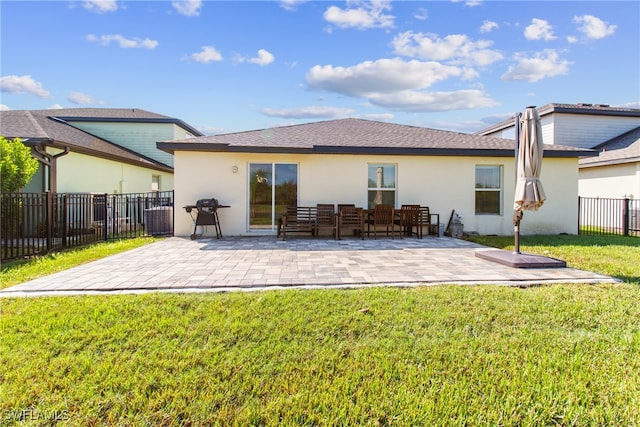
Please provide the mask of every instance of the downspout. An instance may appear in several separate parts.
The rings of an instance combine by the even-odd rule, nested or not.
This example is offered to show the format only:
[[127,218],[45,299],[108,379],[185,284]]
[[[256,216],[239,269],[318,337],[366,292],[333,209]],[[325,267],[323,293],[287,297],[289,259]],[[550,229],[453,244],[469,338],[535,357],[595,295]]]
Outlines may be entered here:
[[65,146],[63,152],[53,155],[46,151],[47,143],[40,143],[40,144],[33,146],[34,156],[38,160],[45,165],[49,167],[48,171],[49,187],[48,191],[52,193],[57,193],[57,158],[68,154],[70,150],[68,146]]

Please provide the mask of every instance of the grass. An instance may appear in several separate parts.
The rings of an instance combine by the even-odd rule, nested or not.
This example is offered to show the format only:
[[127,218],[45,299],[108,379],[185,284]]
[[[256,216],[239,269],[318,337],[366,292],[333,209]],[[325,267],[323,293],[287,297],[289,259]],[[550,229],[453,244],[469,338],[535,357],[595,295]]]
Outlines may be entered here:
[[0,289],[5,288],[57,272],[92,261],[142,246],[158,240],[158,238],[146,237],[137,238],[98,243],[88,246],[65,251],[56,252],[26,260],[19,260],[5,263],[0,268]]
[[[0,299],[0,425],[51,425],[57,420],[72,426],[113,425],[261,425],[465,425],[535,426],[540,425],[640,425],[640,286],[632,281],[613,285],[560,285],[520,289],[497,286],[440,286],[404,289],[391,288],[210,294],[160,294]],[[552,257],[579,252],[567,262],[580,268],[602,254],[610,260],[603,274],[640,278],[640,252],[635,240],[607,239],[591,244],[573,236],[524,238],[521,250],[548,252]],[[508,248],[508,239],[486,238],[485,244]]]
[[[521,252],[535,253],[565,260],[570,267],[596,272],[615,277],[623,281],[640,285],[640,238],[624,236],[584,236],[566,235],[546,236],[522,236],[520,240],[520,248]],[[484,245],[509,250],[514,248],[514,238],[506,236],[476,236],[468,239]]]

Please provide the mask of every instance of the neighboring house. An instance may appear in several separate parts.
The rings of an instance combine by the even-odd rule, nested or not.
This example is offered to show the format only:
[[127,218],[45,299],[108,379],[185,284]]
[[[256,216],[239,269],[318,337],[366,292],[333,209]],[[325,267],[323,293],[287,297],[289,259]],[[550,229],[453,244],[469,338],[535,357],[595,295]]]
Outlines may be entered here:
[[75,109],[36,110],[12,110],[0,111],[0,135],[10,138],[21,138],[24,144],[32,148],[33,155],[40,161],[41,167],[31,183],[23,191],[28,192],[38,192],[47,191],[63,193],[126,193],[173,190],[173,160],[171,155],[157,149],[156,141],[168,138],[184,138],[203,135],[180,120],[138,109],[119,109],[79,108]]
[[[188,237],[193,231],[194,225],[191,216],[181,207],[195,204],[199,199],[212,198],[229,207],[218,211],[224,235],[240,235],[275,234],[279,215],[286,205],[315,205],[319,203],[350,203],[367,208],[381,200],[399,207],[403,204],[420,204],[439,214],[441,223],[447,223],[453,210],[462,217],[465,231],[483,234],[513,235],[512,215],[515,180],[514,140],[357,119],[344,119],[181,140],[160,141],[156,146],[174,155],[175,217],[175,235]],[[591,154],[590,150],[556,145],[546,147],[541,177],[548,199],[538,212],[525,213],[521,234],[577,233],[578,201],[578,157]]]
[[[598,155],[579,159],[579,195],[585,197],[596,197],[615,198],[630,197],[640,198],[640,109],[610,107],[603,104],[548,104],[537,109],[541,118],[544,144],[556,144],[596,150]],[[515,132],[515,121],[510,119],[476,133],[480,135],[514,138]]]
[[594,147],[599,152],[598,156],[582,159],[578,162],[580,167],[579,182],[580,195],[584,197],[629,198],[640,199],[640,126]]

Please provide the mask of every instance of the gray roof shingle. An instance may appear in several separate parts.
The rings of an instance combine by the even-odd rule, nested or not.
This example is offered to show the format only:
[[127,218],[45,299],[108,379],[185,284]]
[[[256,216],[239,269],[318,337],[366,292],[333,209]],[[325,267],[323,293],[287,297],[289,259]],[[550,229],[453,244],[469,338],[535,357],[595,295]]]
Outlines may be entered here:
[[[226,134],[159,142],[158,148],[171,152],[184,150],[197,151],[229,151],[297,153],[344,153],[438,155],[484,155],[507,156],[513,155],[515,144],[514,140],[470,134],[360,119],[350,118]],[[590,155],[591,151],[568,146],[546,145],[547,156],[570,157]]]
[[632,162],[640,162],[640,126],[621,135],[611,139],[593,148],[600,151],[597,156],[581,159],[580,164],[581,167],[589,167]]
[[26,145],[31,146],[44,142],[56,147],[62,148],[68,146],[71,151],[138,165],[155,169],[167,171],[172,171],[172,168],[168,166],[74,127],[59,118],[49,116],[45,113],[58,110],[6,110],[0,112],[0,135],[10,138],[21,138]]

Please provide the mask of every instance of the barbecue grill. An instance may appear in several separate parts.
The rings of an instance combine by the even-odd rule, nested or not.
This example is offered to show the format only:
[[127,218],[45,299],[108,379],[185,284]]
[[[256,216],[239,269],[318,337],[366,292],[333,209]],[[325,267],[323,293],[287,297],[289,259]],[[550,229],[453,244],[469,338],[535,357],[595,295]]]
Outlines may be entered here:
[[[217,212],[218,208],[225,208],[230,206],[224,206],[219,204],[217,199],[213,198],[201,199],[197,201],[195,205],[189,205],[184,207],[187,213],[191,214],[194,224],[194,230],[190,237],[193,240],[204,235],[207,226],[215,226],[216,236],[219,240],[222,236],[221,228]],[[202,233],[198,235],[197,230],[198,226],[202,226]]]

